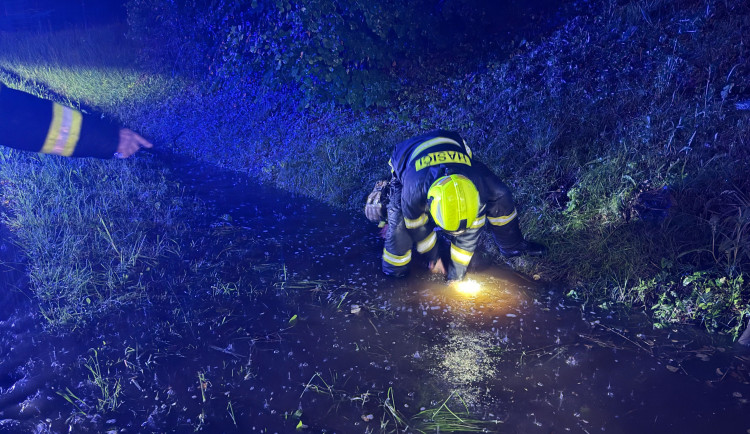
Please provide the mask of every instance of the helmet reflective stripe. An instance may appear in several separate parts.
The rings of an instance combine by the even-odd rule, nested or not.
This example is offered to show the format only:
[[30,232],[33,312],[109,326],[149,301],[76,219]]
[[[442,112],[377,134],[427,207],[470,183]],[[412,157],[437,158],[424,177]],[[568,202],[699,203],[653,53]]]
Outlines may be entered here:
[[473,253],[469,251],[462,249],[458,247],[451,243],[451,258],[453,261],[465,266],[468,266],[471,260]]
[[428,190],[428,201],[431,215],[436,224],[448,232],[464,231],[477,220],[479,212],[479,194],[473,183],[466,176],[455,174],[438,178]]
[[493,217],[488,217],[489,220],[492,225],[497,226],[502,226],[508,223],[514,219],[517,215],[516,209],[515,208],[511,214],[507,216]]
[[410,164],[416,157],[418,155],[425,150],[430,147],[442,144],[452,144],[456,146],[461,147],[459,143],[454,140],[448,138],[442,137],[437,137],[426,141],[420,144],[411,154],[409,160]]
[[426,224],[428,220],[428,216],[424,213],[421,215],[416,219],[409,219],[405,217],[404,216],[405,225],[407,229],[414,229],[422,226]]
[[471,225],[470,228],[475,229],[476,229],[480,228],[484,226],[486,221],[486,216],[482,215],[482,216],[477,218]]
[[383,260],[394,266],[405,266],[410,262],[411,258],[411,250],[407,251],[405,255],[401,256],[395,255],[389,252],[384,248],[383,253]]
[[435,246],[437,234],[433,231],[424,239],[417,244],[417,251],[420,253],[424,253],[429,251]]
[[470,158],[473,158],[472,152],[470,148],[468,146],[465,139],[463,142],[465,149],[467,153]]

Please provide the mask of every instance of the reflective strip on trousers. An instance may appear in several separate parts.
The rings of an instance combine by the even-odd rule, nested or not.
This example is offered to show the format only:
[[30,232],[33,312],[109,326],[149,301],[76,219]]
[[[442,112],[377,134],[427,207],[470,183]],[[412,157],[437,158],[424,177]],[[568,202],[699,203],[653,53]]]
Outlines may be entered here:
[[394,266],[398,267],[408,265],[411,259],[411,249],[406,254],[401,256],[395,255],[389,252],[384,248],[383,253],[382,259],[386,262]]
[[473,252],[468,251],[460,248],[451,243],[451,259],[455,262],[465,266],[468,266],[470,262],[473,255]]
[[488,217],[489,220],[492,225],[497,226],[502,226],[508,223],[514,219],[517,215],[516,209],[515,208],[511,214],[507,216],[493,217]]
[[476,229],[480,228],[484,226],[486,221],[486,216],[482,216],[477,218],[470,226],[470,228],[475,229]]

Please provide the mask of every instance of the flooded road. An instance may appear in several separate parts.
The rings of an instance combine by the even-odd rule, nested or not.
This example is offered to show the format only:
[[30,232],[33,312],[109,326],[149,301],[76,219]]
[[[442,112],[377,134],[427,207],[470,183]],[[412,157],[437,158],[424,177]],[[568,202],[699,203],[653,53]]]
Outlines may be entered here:
[[[16,291],[5,291],[0,330],[0,432],[253,432],[274,433],[483,432],[537,433],[564,432],[743,432],[750,430],[750,356],[723,336],[710,336],[690,327],[654,331],[643,315],[624,316],[567,300],[554,285],[537,282],[477,255],[469,276],[479,285],[479,293],[465,293],[416,268],[408,279],[389,279],[380,272],[381,239],[363,216],[336,210],[302,197],[253,185],[245,176],[185,162],[175,164],[173,175],[187,191],[206,202],[206,214],[175,250],[174,258],[162,260],[163,280],[151,282],[138,308],[125,308],[88,329],[61,338],[42,333],[32,300]],[[3,282],[24,280],[16,274],[5,274]]]

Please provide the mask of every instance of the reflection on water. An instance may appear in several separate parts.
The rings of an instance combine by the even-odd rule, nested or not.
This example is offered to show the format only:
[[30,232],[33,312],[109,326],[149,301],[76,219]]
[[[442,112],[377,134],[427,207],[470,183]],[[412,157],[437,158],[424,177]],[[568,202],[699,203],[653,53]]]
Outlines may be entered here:
[[416,291],[417,299],[413,300],[406,298],[401,302],[408,304],[418,303],[422,316],[440,316],[446,323],[439,340],[424,350],[424,361],[430,365],[429,373],[442,382],[450,394],[460,397],[466,404],[479,405],[492,401],[492,393],[485,385],[501,374],[498,370],[497,357],[508,346],[509,338],[504,330],[508,323],[521,316],[531,300],[528,292],[538,290],[539,287],[511,270],[485,266],[482,270],[473,269],[468,278],[462,282],[445,283],[442,278],[411,278],[407,285],[411,289]]
[[529,300],[529,283],[510,270],[488,268],[482,271],[474,271],[465,281],[459,282],[445,283],[442,277],[436,277],[425,280],[418,280],[410,283],[410,287],[418,291],[421,303],[425,304],[428,310],[434,310],[441,309],[447,312],[451,312],[454,319],[479,323],[483,323],[489,320],[497,321],[500,316],[516,316],[519,311]]
[[[0,322],[0,429],[9,432],[306,432],[310,433],[438,432],[417,414],[448,402],[452,411],[485,421],[488,432],[745,432],[750,426],[747,416],[750,391],[746,354],[731,346],[726,337],[706,335],[694,328],[652,330],[641,314],[625,317],[566,300],[557,290],[475,256],[470,275],[481,289],[470,297],[419,268],[406,279],[388,279],[379,271],[381,240],[363,217],[256,187],[241,176],[199,167],[179,167],[175,172],[190,191],[207,200],[213,211],[204,217],[204,228],[189,234],[185,255],[194,262],[174,263],[165,272],[179,275],[175,285],[151,288],[147,306],[103,319],[95,328],[63,339],[35,331],[32,305],[22,297]],[[102,392],[90,375],[94,348],[105,380],[122,387],[121,404],[115,411],[99,412],[95,408]],[[191,278],[196,262],[207,262],[221,257],[221,266],[212,267]]]

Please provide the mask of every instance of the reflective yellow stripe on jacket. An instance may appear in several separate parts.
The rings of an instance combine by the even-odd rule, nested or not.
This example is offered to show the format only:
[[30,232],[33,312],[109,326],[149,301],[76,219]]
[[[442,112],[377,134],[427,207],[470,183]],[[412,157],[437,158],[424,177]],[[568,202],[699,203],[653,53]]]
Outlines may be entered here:
[[422,143],[415,148],[410,155],[409,162],[410,163],[415,159],[418,154],[431,147],[442,144],[452,144],[456,146],[461,147],[459,143],[454,140],[448,138],[442,137],[436,137]]
[[431,250],[435,246],[436,242],[437,234],[433,231],[426,237],[421,241],[417,243],[417,251],[423,254]]
[[72,155],[79,138],[82,124],[82,114],[78,111],[53,102],[53,116],[47,136],[43,146],[40,152],[50,154],[68,156]]

